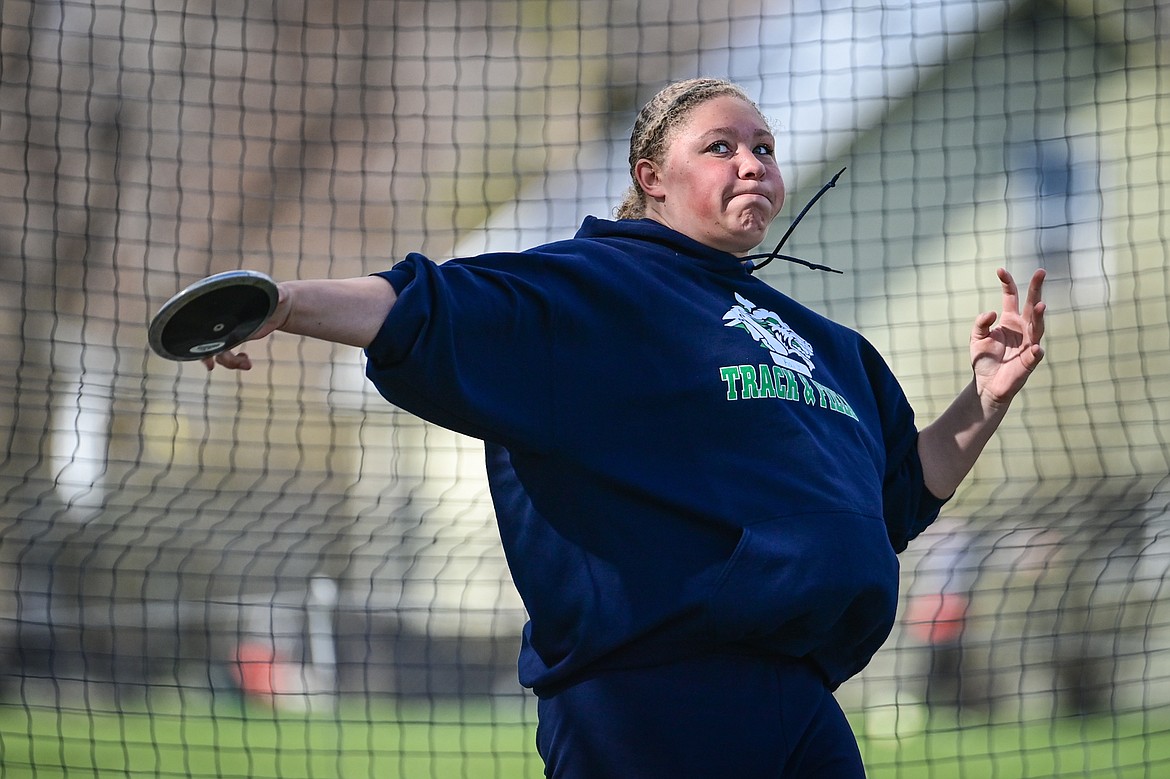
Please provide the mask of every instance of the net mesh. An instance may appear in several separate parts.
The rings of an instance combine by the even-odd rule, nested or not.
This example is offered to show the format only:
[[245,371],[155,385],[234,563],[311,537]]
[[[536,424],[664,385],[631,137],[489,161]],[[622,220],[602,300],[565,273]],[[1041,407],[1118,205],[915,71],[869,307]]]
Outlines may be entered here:
[[146,321],[176,290],[210,273],[247,266],[282,279],[365,275],[415,250],[441,258],[571,236],[584,214],[610,215],[626,186],[626,141],[636,108],[668,79],[717,74],[741,82],[775,124],[791,203],[801,203],[842,166],[848,171],[793,235],[785,250],[846,271],[832,276],[776,261],[760,274],[804,303],[864,333],[893,365],[922,421],[934,418],[967,380],[965,345],[975,313],[998,306],[994,268],[1049,270],[1048,358],[941,519],[904,554],[900,623],[869,668],[838,691],[874,776],[1163,776],[1170,767],[1170,623],[1165,586],[1170,554],[1166,428],[1170,346],[1165,249],[1170,228],[1166,34],[1170,18],[1161,2],[924,0],[880,3],[559,1],[34,3],[0,4],[0,414],[0,744],[6,776],[539,776],[533,699],[514,682],[522,609],[505,567],[484,478],[481,446],[389,407],[363,382],[361,353],[281,334],[249,348],[258,368],[244,375],[161,361],[146,348]]

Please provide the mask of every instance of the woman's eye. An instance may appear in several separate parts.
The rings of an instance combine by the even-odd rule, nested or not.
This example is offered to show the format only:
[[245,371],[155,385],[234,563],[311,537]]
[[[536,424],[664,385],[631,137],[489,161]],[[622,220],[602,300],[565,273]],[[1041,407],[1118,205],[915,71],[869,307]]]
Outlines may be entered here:
[[761,144],[756,146],[754,150],[755,154],[763,156],[772,156],[774,152],[771,146],[765,144]]
[[721,141],[712,143],[708,148],[708,151],[719,154],[730,153],[731,147],[728,143]]

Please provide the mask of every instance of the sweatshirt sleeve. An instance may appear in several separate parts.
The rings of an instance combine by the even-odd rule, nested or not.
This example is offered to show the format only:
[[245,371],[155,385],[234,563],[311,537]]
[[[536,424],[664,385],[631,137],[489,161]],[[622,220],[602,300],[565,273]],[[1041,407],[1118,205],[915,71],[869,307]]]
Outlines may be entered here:
[[555,329],[550,298],[529,273],[517,273],[515,266],[539,262],[523,255],[487,256],[466,260],[453,260],[440,265],[415,252],[381,276],[393,285],[399,297],[367,351],[366,375],[388,401],[431,422],[464,434],[521,449],[540,450],[546,446],[550,428],[547,384]]
[[917,445],[918,434],[911,405],[893,374],[878,352],[868,342],[863,342],[863,357],[881,414],[882,431],[886,452],[886,461],[883,484],[883,514],[892,548],[899,553],[906,549],[909,542],[929,526],[937,517],[946,500],[935,497],[926,487]]

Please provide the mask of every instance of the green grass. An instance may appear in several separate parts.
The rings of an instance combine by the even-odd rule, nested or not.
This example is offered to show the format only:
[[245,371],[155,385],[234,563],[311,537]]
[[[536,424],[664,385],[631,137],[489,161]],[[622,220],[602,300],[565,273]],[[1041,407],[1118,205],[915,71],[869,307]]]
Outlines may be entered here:
[[541,777],[542,768],[534,746],[534,724],[526,721],[519,705],[448,702],[433,705],[390,701],[347,701],[325,713],[277,711],[261,706],[243,706],[229,698],[214,700],[200,696],[176,705],[151,704],[149,711],[94,711],[95,706],[77,710],[0,705],[0,762],[4,779],[79,779],[102,777],[236,777],[240,779],[350,779],[356,777],[518,777]]
[[[448,701],[437,703],[350,699],[324,712],[275,711],[261,706],[243,706],[236,698],[185,695],[164,700],[152,695],[148,709],[118,711],[93,701],[74,709],[56,706],[0,705],[0,768],[5,779],[76,779],[94,777],[226,777],[242,779],[352,779],[360,777],[456,778],[469,779],[541,777],[541,766],[534,747],[533,707],[522,708],[517,701]],[[852,718],[861,740],[870,779],[1039,779],[1046,777],[1149,779],[1170,775],[1170,723],[1137,713],[1119,717],[1074,718],[1025,724],[964,724],[938,717],[928,722],[875,723],[859,716]]]
[[[1170,775],[1170,719],[1139,713],[1116,716],[1072,717],[1023,723],[994,724],[962,722],[944,716],[920,723],[913,734],[862,737],[861,744],[869,779],[1039,779],[1053,777],[1082,777],[1086,779],[1159,779]],[[865,719],[852,718],[858,733],[866,733]]]

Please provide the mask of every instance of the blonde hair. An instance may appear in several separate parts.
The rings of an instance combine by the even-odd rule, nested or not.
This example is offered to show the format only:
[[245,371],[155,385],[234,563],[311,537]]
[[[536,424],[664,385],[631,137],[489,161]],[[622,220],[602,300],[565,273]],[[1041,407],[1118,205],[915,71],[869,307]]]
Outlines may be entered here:
[[663,162],[672,131],[677,128],[692,109],[714,98],[728,96],[744,100],[759,112],[759,107],[740,86],[727,80],[714,78],[696,78],[670,83],[646,103],[638,113],[631,132],[629,158],[630,173],[633,183],[614,212],[617,219],[639,219],[645,216],[646,196],[634,177],[634,168],[640,160],[646,159],[659,164]]

